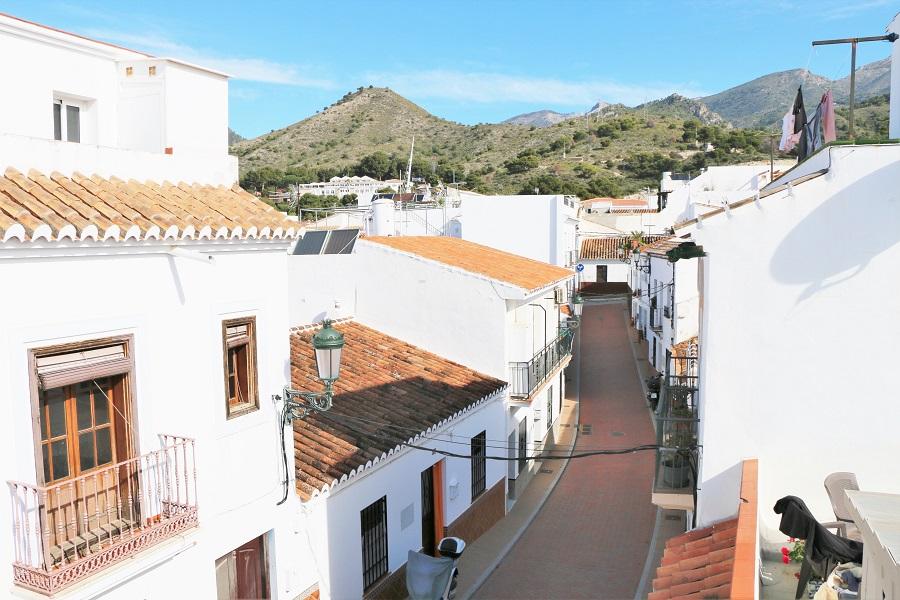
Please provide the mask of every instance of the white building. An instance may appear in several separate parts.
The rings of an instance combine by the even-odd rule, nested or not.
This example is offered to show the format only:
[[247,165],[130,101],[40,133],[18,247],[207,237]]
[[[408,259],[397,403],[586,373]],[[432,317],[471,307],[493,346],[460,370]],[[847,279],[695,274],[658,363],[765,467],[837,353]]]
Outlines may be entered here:
[[[701,259],[700,388],[700,439],[703,449],[699,472],[698,515],[700,523],[713,522],[728,512],[720,501],[736,488],[734,465],[747,455],[760,457],[760,506],[772,506],[776,499],[789,493],[802,497],[820,521],[833,521],[830,503],[821,484],[832,471],[853,471],[865,488],[897,493],[900,485],[888,457],[900,454],[900,441],[893,425],[900,417],[900,409],[884,393],[892,388],[897,354],[895,341],[900,334],[900,304],[893,289],[900,253],[894,233],[900,226],[896,181],[900,178],[900,145],[884,145],[827,147],[761,193],[677,227],[678,235],[689,233],[707,255]],[[774,513],[761,512],[764,534],[771,540],[776,522]],[[841,415],[851,415],[847,426],[836,424]],[[847,439],[849,443],[836,443],[832,435]]]
[[0,56],[22,58],[3,61],[0,71],[5,81],[15,82],[16,93],[0,94],[0,156],[5,164],[26,173],[31,168],[49,174],[55,171],[67,176],[77,172],[124,179],[231,185],[237,181],[237,159],[227,153],[227,75],[175,59],[155,57],[0,14]]
[[335,196],[339,199],[346,195],[355,194],[357,198],[357,206],[366,208],[371,202],[372,198],[380,189],[389,188],[399,192],[399,183],[379,181],[368,176],[334,176],[326,182],[317,182],[305,184],[298,184],[296,190],[298,197],[307,194],[313,194],[319,196]]
[[158,59],[4,16],[0,18],[0,50],[22,59],[3,61],[3,74],[16,84],[16,93],[0,96],[0,274],[16,291],[4,294],[0,319],[0,396],[5,398],[0,472],[9,492],[0,496],[0,562],[6,565],[5,593],[9,597],[99,598],[244,597],[295,598],[304,594],[302,572],[311,566],[304,531],[294,530],[296,503],[277,506],[285,481],[278,442],[279,413],[271,400],[289,381],[287,257],[297,231],[281,214],[234,185],[237,169],[226,148],[227,81],[223,75],[167,59]]
[[[891,62],[892,66],[890,83],[891,87],[890,96],[891,99],[889,111],[889,137],[892,139],[900,139],[900,101],[896,100],[900,98],[900,69],[896,68],[896,65],[900,65],[900,45],[895,42],[892,46]],[[887,28],[887,32],[900,35],[900,13],[897,13]]]
[[[585,268],[577,275],[581,286],[590,289],[590,284],[621,283],[630,284],[632,280],[631,275],[631,258],[633,246],[637,243],[636,237],[629,235],[620,234],[594,236],[580,235],[580,248],[578,262]],[[640,239],[645,243],[651,243],[666,236],[645,236]]]
[[[351,255],[293,256],[290,262],[292,322],[299,324],[315,322],[327,316],[353,316],[368,326],[494,378],[511,383],[506,436],[523,452],[546,437],[559,413],[564,390],[562,370],[570,361],[568,334],[560,336],[560,324],[567,320],[559,308],[566,301],[564,288],[574,275],[571,271],[455,238],[433,236],[415,237],[360,238]],[[523,475],[530,476],[537,465],[523,463]],[[516,468],[509,479],[519,478]]]
[[640,247],[634,255],[630,266],[634,292],[632,303],[632,313],[635,326],[648,344],[648,360],[653,368],[662,374],[666,371],[675,346],[698,335],[699,298],[697,284],[697,262],[689,260],[671,261],[667,253],[691,240],[673,237],[664,237]]
[[[404,568],[409,550],[435,555],[436,542],[450,534],[472,542],[505,514],[505,463],[487,458],[505,454],[495,448],[504,443],[506,384],[349,319],[334,325],[344,335],[345,343],[332,409],[294,421],[295,473],[303,523],[315,552],[316,581],[304,582],[304,589],[317,588],[321,598],[406,597]],[[321,390],[310,340],[316,327],[296,329],[291,337],[293,387],[310,391]]]

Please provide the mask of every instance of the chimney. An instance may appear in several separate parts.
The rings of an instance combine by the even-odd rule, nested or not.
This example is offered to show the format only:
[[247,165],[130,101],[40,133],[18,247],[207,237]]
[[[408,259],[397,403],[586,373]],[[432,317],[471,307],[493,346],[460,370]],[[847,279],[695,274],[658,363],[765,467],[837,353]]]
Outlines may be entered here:
[[[900,138],[900,41],[896,41],[891,44],[892,48],[891,61],[890,107],[889,112],[889,137],[893,139]],[[887,28],[887,32],[900,34],[900,13],[897,13]]]

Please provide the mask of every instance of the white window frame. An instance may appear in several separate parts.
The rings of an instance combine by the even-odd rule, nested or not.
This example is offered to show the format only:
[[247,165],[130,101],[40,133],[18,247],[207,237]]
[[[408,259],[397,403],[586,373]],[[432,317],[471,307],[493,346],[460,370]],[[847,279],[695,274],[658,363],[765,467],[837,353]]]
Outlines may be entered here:
[[[55,114],[51,113],[52,140],[61,141],[76,143],[84,143],[86,128],[86,116],[89,109],[89,101],[83,100],[60,94],[55,94],[53,100],[53,106],[59,105],[61,107],[60,112],[60,137],[56,138],[55,119]],[[73,107],[78,109],[78,140],[73,140],[68,139],[68,107]]]

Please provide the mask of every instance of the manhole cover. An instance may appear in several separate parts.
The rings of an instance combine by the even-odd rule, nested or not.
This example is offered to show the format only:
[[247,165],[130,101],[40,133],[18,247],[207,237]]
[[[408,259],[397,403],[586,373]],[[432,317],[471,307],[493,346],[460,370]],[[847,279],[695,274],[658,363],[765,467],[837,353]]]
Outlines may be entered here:
[[539,469],[539,472],[543,474],[549,474],[553,472],[554,471],[550,468],[543,467]]
[[620,431],[615,431],[611,432],[611,435],[615,437],[620,437],[625,435],[625,433]]

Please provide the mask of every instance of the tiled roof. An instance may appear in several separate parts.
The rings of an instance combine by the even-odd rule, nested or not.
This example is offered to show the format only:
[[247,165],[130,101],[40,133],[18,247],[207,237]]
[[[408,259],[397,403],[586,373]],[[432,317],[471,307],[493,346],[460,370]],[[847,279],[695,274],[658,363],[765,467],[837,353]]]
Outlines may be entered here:
[[530,291],[546,287],[572,277],[573,271],[457,238],[441,236],[398,236],[396,237],[367,237],[362,239],[466,271]]
[[[629,235],[624,235],[620,236],[603,236],[582,239],[579,258],[583,260],[619,260],[618,250],[626,244],[630,243],[633,237]],[[643,238],[646,242],[650,243],[668,236],[652,235]]]
[[672,346],[672,356],[690,356],[697,357],[697,352],[699,340],[698,336],[693,336]]
[[648,600],[662,600],[677,599],[681,600],[718,599],[724,600],[730,597],[731,581],[737,533],[737,517],[702,529],[697,529],[673,538],[667,541],[661,563],[653,583],[653,591],[648,596]]
[[[506,386],[505,382],[482,374],[353,321],[334,324],[345,338],[339,378],[335,382],[333,406],[329,412],[311,415],[294,421],[295,464],[297,492],[304,501],[352,477],[402,448],[401,443],[416,438],[477,405]],[[299,390],[318,391],[323,387],[317,376],[311,339],[317,327],[294,330],[290,336],[292,385]]]
[[609,212],[612,214],[617,214],[621,215],[628,214],[647,214],[660,212],[655,208],[628,208],[612,207]]
[[742,474],[737,516],[702,529],[697,529],[668,540],[648,600],[753,600],[755,591],[756,569],[756,557],[758,553],[757,525],[758,513],[758,459],[745,459],[742,465]]
[[287,220],[284,215],[237,186],[233,187],[126,181],[116,178],[86,177],[77,173],[68,178],[55,172],[49,175],[30,170],[27,176],[9,167],[0,179],[0,241],[61,240],[114,240],[234,238],[240,239],[295,237],[298,223]]

